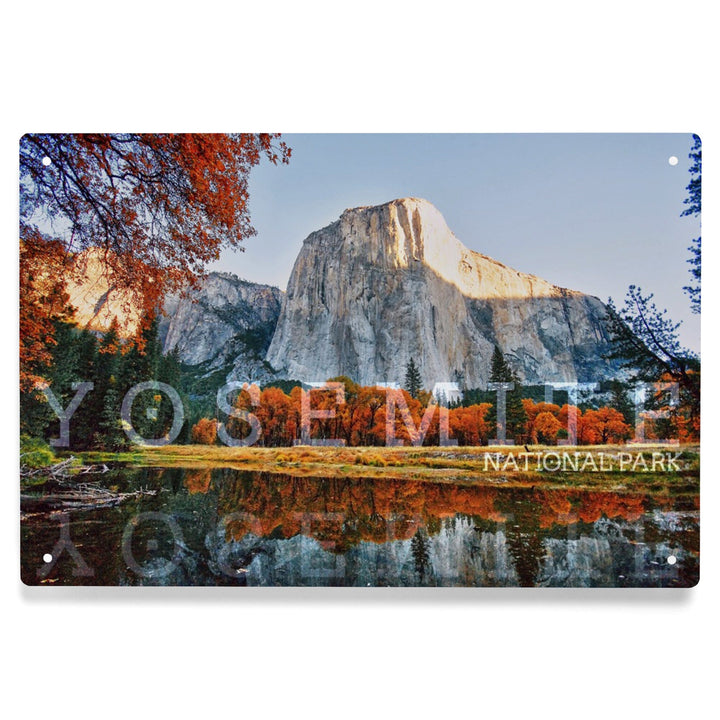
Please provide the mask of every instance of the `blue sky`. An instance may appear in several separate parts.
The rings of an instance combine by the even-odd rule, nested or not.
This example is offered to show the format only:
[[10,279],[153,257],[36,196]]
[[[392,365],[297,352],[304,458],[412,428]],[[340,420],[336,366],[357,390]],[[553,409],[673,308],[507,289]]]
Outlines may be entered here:
[[[687,247],[700,230],[696,218],[680,217],[690,175],[688,153],[692,143],[691,134],[419,135],[287,135],[283,137],[294,150],[289,166],[274,167],[266,163],[253,170],[250,184],[252,221],[259,234],[247,242],[243,253],[225,252],[213,269],[229,270],[249,280],[276,285],[284,289],[302,242],[309,233],[334,221],[348,207],[379,204],[403,196],[425,197],[441,211],[450,228],[465,245],[522,271],[533,273],[562,286],[621,301],[630,283],[654,293],[659,306],[667,307],[674,320],[682,320],[681,339],[688,346],[699,351],[699,318],[692,315],[681,287],[689,282]],[[674,167],[667,160],[673,155],[680,160]]]

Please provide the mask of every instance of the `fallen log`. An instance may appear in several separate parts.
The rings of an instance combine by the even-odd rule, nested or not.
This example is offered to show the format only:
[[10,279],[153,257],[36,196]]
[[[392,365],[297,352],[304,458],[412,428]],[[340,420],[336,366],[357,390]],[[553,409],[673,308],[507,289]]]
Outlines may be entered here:
[[53,479],[63,478],[64,479],[71,479],[77,475],[100,474],[106,474],[110,469],[106,464],[96,465],[75,465],[75,459],[72,455],[71,457],[49,466],[38,468],[31,468],[21,464],[20,473],[20,478],[36,478],[43,476]]
[[50,509],[90,509],[115,505],[132,498],[148,495],[156,495],[159,490],[142,488],[138,490],[129,492],[114,492],[104,488],[82,486],[67,489],[60,485],[57,489],[37,494],[21,494],[21,509],[28,510],[45,508]]

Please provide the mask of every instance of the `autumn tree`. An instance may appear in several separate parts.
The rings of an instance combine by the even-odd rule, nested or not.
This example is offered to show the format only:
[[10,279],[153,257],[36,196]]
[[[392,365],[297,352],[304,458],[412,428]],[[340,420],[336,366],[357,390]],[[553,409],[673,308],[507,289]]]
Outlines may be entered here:
[[55,334],[56,323],[71,320],[73,313],[63,281],[65,268],[63,244],[45,235],[38,230],[25,225],[21,227],[19,253],[20,309],[19,318],[19,338],[20,387],[23,392],[30,392],[47,373],[52,361],[52,349],[56,345]]
[[523,398],[522,403],[525,413],[526,418],[524,438],[532,443],[555,441],[559,432],[562,428],[562,424],[558,419],[557,428],[546,416],[538,427],[538,421],[541,415],[550,415],[556,419],[560,416],[560,407],[555,404],[542,402],[536,403],[531,398]]
[[558,433],[562,427],[561,423],[553,413],[544,410],[537,415],[534,425],[535,432],[540,443],[555,444]]
[[587,416],[577,406],[565,404],[560,408],[558,416],[562,429],[558,432],[558,436],[567,436],[571,417],[573,417],[575,426],[576,440],[577,444],[582,445],[596,444],[598,442],[597,433],[587,421]]
[[217,440],[217,419],[202,418],[192,427],[191,434],[192,442],[194,443],[208,445],[214,445]]
[[[414,398],[406,390],[394,390],[386,389],[385,394],[387,400],[387,393],[395,393],[395,400],[394,423],[392,423],[387,413],[389,403],[385,403],[380,407],[375,415],[375,424],[371,432],[375,440],[374,444],[384,444],[388,441],[386,429],[392,426],[395,440],[401,444],[411,444],[419,440],[419,434],[425,410],[418,399]],[[425,434],[425,440],[428,444],[432,444],[431,438],[434,434],[437,438],[437,425],[438,413],[436,409],[431,418],[430,426]]]
[[625,422],[622,414],[616,409],[609,407],[602,407],[596,410],[590,408],[583,413],[584,424],[588,427],[589,432],[594,435],[594,442],[603,444],[623,442],[632,436],[633,428]]
[[459,446],[477,446],[486,444],[493,428],[486,418],[491,407],[490,403],[483,403],[465,407],[453,408],[449,410],[450,416],[450,427],[453,437],[457,439]]
[[379,410],[385,407],[386,401],[386,389],[375,387],[360,387],[358,394],[356,405],[353,411],[353,439],[352,444],[363,445],[381,444],[385,438],[384,428],[378,432],[377,419]]
[[233,413],[229,415],[223,424],[229,436],[235,440],[241,440],[253,444],[262,438],[262,427],[256,424],[260,421],[257,417],[258,402],[261,394],[257,386],[244,383],[241,389],[228,393],[228,400],[232,399],[231,405],[234,409]]
[[261,424],[263,430],[261,440],[264,445],[271,446],[290,445],[294,437],[294,427],[291,427],[291,400],[279,387],[267,387],[261,392],[260,405],[252,410]]
[[26,134],[20,140],[20,231],[21,253],[20,293],[21,351],[21,383],[28,388],[49,363],[45,349],[53,343],[53,319],[64,313],[63,276],[82,251],[95,247],[102,257],[103,271],[109,286],[128,297],[147,323],[155,315],[165,293],[196,284],[207,263],[217,259],[222,248],[236,248],[255,232],[250,223],[248,203],[248,172],[264,157],[273,163],[289,161],[290,149],[274,134]]

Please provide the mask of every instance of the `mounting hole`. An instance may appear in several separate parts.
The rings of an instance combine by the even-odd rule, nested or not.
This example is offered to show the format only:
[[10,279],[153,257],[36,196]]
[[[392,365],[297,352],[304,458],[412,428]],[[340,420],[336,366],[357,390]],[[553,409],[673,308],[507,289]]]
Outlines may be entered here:
[[677,157],[675,156],[670,156],[668,160],[668,162],[671,166],[675,166],[677,165],[679,161]]
[[667,561],[668,564],[672,565],[676,564],[677,560],[676,556],[672,555],[669,555],[671,556],[668,556]]
[[45,156],[42,161],[42,164],[47,167],[48,166],[50,165],[52,161],[51,160],[49,157]]
[[51,563],[53,559],[53,555],[49,553],[45,553],[43,556],[43,561],[47,564]]

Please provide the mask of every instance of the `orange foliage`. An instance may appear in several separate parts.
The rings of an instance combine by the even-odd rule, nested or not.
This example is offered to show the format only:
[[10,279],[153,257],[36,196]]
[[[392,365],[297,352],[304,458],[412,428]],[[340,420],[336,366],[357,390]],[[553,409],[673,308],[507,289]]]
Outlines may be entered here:
[[602,444],[622,442],[632,436],[633,430],[624,420],[623,414],[613,408],[603,407],[596,410],[588,409],[584,414],[583,418],[587,433],[590,437],[590,442]]
[[253,483],[225,481],[219,484],[218,513],[225,521],[227,538],[238,540],[248,533],[263,536],[291,537],[300,534],[314,537],[331,549],[367,541],[379,543],[412,538],[421,527],[440,529],[438,521],[460,515],[503,524],[512,513],[518,522],[520,512],[524,520],[545,529],[579,522],[592,523],[603,517],[636,521],[645,513],[647,500],[644,495],[570,490],[544,490],[539,488],[510,493],[495,487],[462,486],[405,480],[356,478],[337,478],[333,479],[299,478],[266,474]]
[[[548,414],[553,418],[559,418],[561,408],[557,405],[543,402],[537,403],[530,399],[523,399],[522,402],[527,418],[526,425],[526,435],[530,442],[535,444],[542,441],[547,442],[549,441],[539,439],[539,428],[537,427],[538,417],[543,414]],[[551,431],[553,424],[548,418],[544,418],[541,422],[545,431],[549,431],[552,436],[552,440],[556,439],[557,433],[562,426],[559,422],[559,427],[554,433]]]
[[[672,383],[672,378],[666,375],[662,377],[660,382],[656,383],[653,392],[653,411],[645,414],[642,423],[642,430],[646,439],[651,440],[665,438],[677,439],[681,443],[698,442],[700,435],[700,416],[689,400],[687,393],[680,392],[675,398],[668,394],[668,385]],[[694,371],[688,371],[688,376],[695,382],[699,381]]]
[[534,431],[537,435],[539,441],[545,443],[552,443],[556,440],[558,433],[562,427],[560,422],[555,415],[547,411],[545,411],[538,414],[534,423]]
[[225,526],[229,537],[237,540],[249,532],[264,536],[272,534],[288,537],[300,534],[308,535],[328,544],[331,549],[363,540],[380,543],[396,539],[403,540],[411,538],[428,520],[452,517],[459,513],[503,523],[505,516],[495,506],[498,490],[490,487],[477,488],[446,485],[436,485],[404,480],[337,479],[325,480],[267,475],[262,482],[249,484],[239,483],[223,483],[219,488],[218,512],[229,519]]
[[[309,394],[311,411],[333,411],[333,417],[313,418],[310,422],[310,437],[314,440],[344,440],[348,446],[384,446],[387,440],[387,392],[385,388],[360,386],[345,378],[334,378],[337,387],[344,386],[344,401],[340,403],[337,388],[314,388]],[[533,443],[555,444],[560,432],[568,427],[568,417],[575,412],[578,444],[604,444],[622,442],[633,436],[633,428],[626,423],[621,413],[613,408],[588,409],[583,413],[578,408],[522,399],[527,417],[524,435]],[[302,437],[302,389],[296,386],[288,396],[280,388],[269,387],[261,392],[256,387],[252,389],[260,403],[253,405],[248,389],[241,390],[234,404],[236,408],[256,415],[262,429],[258,444],[268,446],[289,446]],[[396,441],[405,446],[418,441],[420,430],[425,430],[423,445],[438,445],[440,441],[440,412],[436,405],[427,407],[404,391],[395,396],[394,433]],[[486,444],[493,430],[487,418],[491,405],[486,403],[442,410],[448,414],[450,437],[460,445],[475,446]],[[229,417],[226,423],[232,437],[246,437],[251,429],[246,419]],[[683,430],[683,418],[679,415],[673,422],[690,438],[690,430]]]
[[21,229],[20,248],[20,291],[19,336],[20,384],[22,391],[29,391],[42,379],[40,375],[50,364],[52,358],[51,349],[55,343],[53,322],[59,320],[70,320],[72,313],[64,287],[63,279],[67,266],[67,257],[63,246],[60,242],[49,239],[31,228],[25,227]]
[[593,523],[603,517],[612,518],[621,518],[630,522],[638,520],[645,512],[646,497],[642,495],[620,495],[610,492],[586,492],[570,490],[535,490],[533,500],[540,512],[539,523],[541,528],[549,528],[555,525],[568,525],[580,520],[586,523]]
[[211,471],[208,467],[203,469],[189,469],[185,471],[184,483],[190,494],[204,494],[208,492],[211,482]]
[[466,407],[455,408],[450,410],[450,425],[452,433],[457,440],[459,445],[470,446],[485,444],[492,429],[490,423],[486,420],[486,416],[491,407],[487,402]]
[[[290,150],[272,134],[27,134],[20,141],[21,258],[20,289],[22,381],[26,387],[48,363],[48,349],[52,344],[52,320],[59,315],[63,292],[63,266],[69,254],[99,247],[107,283],[140,309],[142,322],[138,330],[138,341],[160,307],[164,295],[196,284],[206,264],[218,258],[222,247],[235,247],[255,233],[250,223],[248,205],[248,174],[264,155],[273,163],[289,161]],[[68,227],[64,245],[41,235],[30,223],[38,211]]]
[[291,399],[278,388],[269,387],[262,391],[260,406],[256,408],[252,406],[251,410],[257,417],[261,424],[263,444],[274,446],[291,444],[298,424],[294,415]]
[[193,443],[208,445],[212,445],[216,443],[217,439],[217,430],[218,424],[215,419],[202,418],[191,428],[191,435]]

